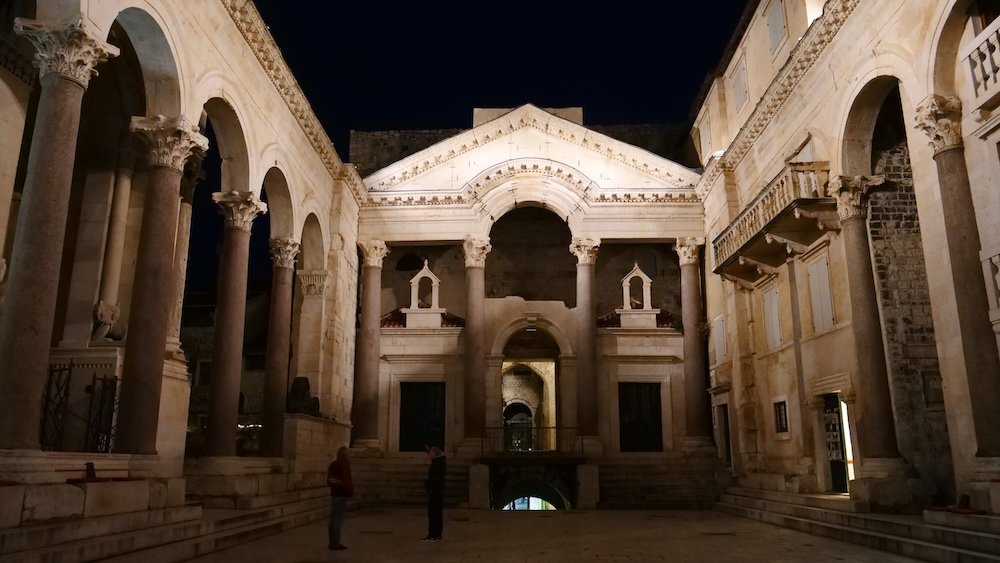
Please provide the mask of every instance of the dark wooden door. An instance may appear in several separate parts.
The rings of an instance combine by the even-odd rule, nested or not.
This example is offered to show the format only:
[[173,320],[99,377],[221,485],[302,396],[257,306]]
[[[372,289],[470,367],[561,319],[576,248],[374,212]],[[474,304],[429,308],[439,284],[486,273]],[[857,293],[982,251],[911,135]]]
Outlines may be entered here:
[[657,452],[663,450],[662,421],[660,383],[619,383],[620,450],[624,452]]
[[399,451],[424,451],[425,445],[445,448],[445,382],[409,382],[400,384]]

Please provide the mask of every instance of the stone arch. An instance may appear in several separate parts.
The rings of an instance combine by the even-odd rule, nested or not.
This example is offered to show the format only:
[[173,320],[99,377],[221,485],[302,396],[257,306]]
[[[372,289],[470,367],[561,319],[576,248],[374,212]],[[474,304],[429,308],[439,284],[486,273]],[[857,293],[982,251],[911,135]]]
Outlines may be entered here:
[[144,8],[136,6],[131,6],[123,9],[118,13],[114,20],[125,32],[138,60],[142,77],[146,115],[162,115],[173,117],[182,115],[181,79],[176,56],[166,33],[166,27]]
[[247,140],[242,123],[232,105],[223,97],[212,97],[205,102],[200,124],[203,131],[210,120],[214,132],[217,147],[222,164],[222,170],[220,192],[237,191],[242,192],[251,191],[249,155]]
[[887,98],[897,88],[902,86],[896,77],[889,75],[880,75],[867,82],[853,99],[845,124],[841,157],[841,170],[844,175],[872,175],[872,141],[877,119]]
[[286,177],[281,169],[276,166],[270,168],[265,175],[262,184],[262,190],[266,193],[268,201],[268,212],[270,216],[271,238],[285,238],[294,236],[294,210]]
[[940,13],[931,44],[927,72],[928,73],[926,82],[931,89],[931,93],[946,96],[958,95],[958,88],[956,81],[958,51],[968,20],[967,11],[973,0],[948,0],[945,8]]
[[555,340],[559,348],[561,356],[572,356],[573,352],[570,338],[560,327],[544,317],[539,316],[531,321],[525,318],[520,318],[510,321],[499,330],[493,340],[490,354],[496,356],[502,356],[507,343],[514,334],[529,327],[533,327],[544,331]]

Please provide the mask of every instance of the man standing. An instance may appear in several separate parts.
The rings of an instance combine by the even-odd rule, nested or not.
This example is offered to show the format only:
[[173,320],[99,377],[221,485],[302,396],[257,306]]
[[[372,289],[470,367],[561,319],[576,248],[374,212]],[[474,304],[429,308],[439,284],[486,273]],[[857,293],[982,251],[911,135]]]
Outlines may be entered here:
[[429,542],[434,542],[442,540],[443,522],[443,507],[446,477],[446,461],[442,450],[436,446],[432,446],[428,451],[430,462],[428,477],[425,483],[425,487],[428,494],[427,508],[428,520],[428,534],[422,541]]
[[333,550],[344,550],[348,548],[340,543],[340,537],[348,499],[353,496],[354,490],[346,447],[340,447],[337,452],[336,459],[329,465],[327,482],[331,493],[331,505],[329,525],[329,540],[328,549]]

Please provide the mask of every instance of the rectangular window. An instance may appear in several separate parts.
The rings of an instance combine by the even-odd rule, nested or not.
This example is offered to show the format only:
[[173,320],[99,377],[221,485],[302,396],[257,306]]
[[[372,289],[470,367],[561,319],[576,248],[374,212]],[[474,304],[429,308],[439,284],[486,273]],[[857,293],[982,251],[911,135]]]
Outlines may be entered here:
[[445,425],[446,421],[445,404],[445,382],[401,382],[399,386],[400,397],[399,416],[399,452],[417,452],[424,451],[426,446],[445,447]]
[[741,109],[746,105],[748,98],[748,91],[747,78],[746,63],[745,59],[741,59],[736,69],[731,78],[731,83],[734,107],[737,111]]
[[766,339],[768,348],[775,348],[781,344],[782,340],[780,326],[780,312],[778,296],[778,289],[776,285],[764,291],[763,296],[763,303]]
[[781,401],[773,403],[774,409],[775,432],[780,434],[789,432],[789,427],[787,405],[787,401]]
[[713,319],[711,330],[714,349],[714,361],[717,363],[725,360],[728,356],[725,318],[722,314]]
[[773,55],[780,46],[786,35],[786,27],[785,8],[783,0],[773,0],[767,8],[766,17],[766,21],[768,30],[770,51]]
[[832,328],[835,323],[830,286],[828,261],[826,256],[809,265],[808,272],[810,293],[812,309],[813,328],[815,333],[823,332]]

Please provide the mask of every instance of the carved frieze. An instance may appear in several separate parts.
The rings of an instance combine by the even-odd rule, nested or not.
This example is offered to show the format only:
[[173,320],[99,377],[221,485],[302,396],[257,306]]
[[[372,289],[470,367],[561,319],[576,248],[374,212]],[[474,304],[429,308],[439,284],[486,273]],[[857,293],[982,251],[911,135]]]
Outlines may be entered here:
[[133,117],[130,124],[130,130],[135,133],[148,149],[147,156],[150,165],[170,168],[183,171],[187,160],[194,154],[203,153],[208,149],[208,139],[200,134],[198,127],[190,123],[184,118],[170,118],[160,115],[149,117]]
[[225,227],[246,232],[250,232],[253,220],[259,215],[267,212],[267,206],[254,192],[241,192],[233,190],[226,192],[219,192],[213,193],[212,198],[220,206],[220,211],[224,217]]
[[365,266],[381,268],[383,260],[389,254],[389,249],[384,241],[375,239],[364,241],[359,241],[358,244],[362,251]]
[[489,238],[481,239],[477,239],[470,236],[463,241],[463,250],[466,268],[484,268],[487,255],[491,252],[492,248]]
[[273,263],[275,268],[294,268],[295,259],[300,251],[300,243],[292,238],[275,238],[268,241]]
[[91,78],[97,74],[96,66],[119,54],[119,49],[105,42],[92,30],[81,14],[61,22],[47,22],[15,17],[14,32],[28,39],[35,46],[34,64],[38,69],[41,77],[54,73],[72,80],[86,88]]
[[600,245],[600,239],[584,238],[574,238],[571,242],[569,249],[572,254],[577,257],[579,264],[595,264]]
[[929,143],[936,153],[963,146],[961,123],[962,115],[962,104],[959,98],[952,96],[931,95],[918,104],[916,111],[916,127],[925,133],[929,138]]

